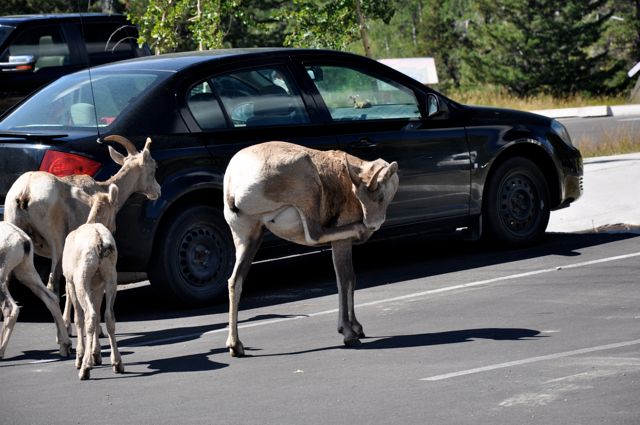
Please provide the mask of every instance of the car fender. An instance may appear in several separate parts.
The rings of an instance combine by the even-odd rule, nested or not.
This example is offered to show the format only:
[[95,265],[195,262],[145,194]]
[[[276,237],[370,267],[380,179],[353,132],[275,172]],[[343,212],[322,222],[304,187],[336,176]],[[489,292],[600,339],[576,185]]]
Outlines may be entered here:
[[[182,201],[195,202],[222,207],[222,174],[212,173],[210,169],[194,168],[169,177],[161,182],[162,186],[161,196],[156,200],[152,201],[148,200],[141,195],[131,197],[119,214],[117,225],[119,229],[127,229],[116,233],[118,247],[122,258],[127,258],[126,262],[118,263],[119,270],[126,271],[140,271],[145,269],[150,259],[159,230],[167,221],[174,210]],[[219,198],[202,198],[203,192],[212,192],[221,193]]]

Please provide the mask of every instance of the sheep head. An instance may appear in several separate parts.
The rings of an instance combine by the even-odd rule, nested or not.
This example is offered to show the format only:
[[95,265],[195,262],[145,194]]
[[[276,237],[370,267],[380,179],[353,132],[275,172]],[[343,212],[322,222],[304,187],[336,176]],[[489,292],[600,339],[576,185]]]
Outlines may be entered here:
[[346,164],[352,184],[352,190],[362,206],[363,218],[363,223],[369,230],[374,231],[378,230],[385,220],[388,206],[394,197],[399,185],[399,178],[397,174],[398,166],[397,162],[388,163],[382,159],[378,159],[374,161],[364,162],[362,166],[352,165],[348,159],[348,155],[345,154],[345,158]]

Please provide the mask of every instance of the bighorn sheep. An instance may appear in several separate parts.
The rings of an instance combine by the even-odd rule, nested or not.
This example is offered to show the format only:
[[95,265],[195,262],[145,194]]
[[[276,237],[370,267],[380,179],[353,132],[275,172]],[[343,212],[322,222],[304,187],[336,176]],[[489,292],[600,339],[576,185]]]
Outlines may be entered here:
[[124,370],[115,335],[114,303],[117,291],[117,248],[112,233],[115,229],[115,220],[118,198],[118,187],[112,183],[109,187],[109,194],[99,193],[90,196],[78,188],[71,188],[71,196],[91,207],[87,222],[71,232],[66,238],[62,258],[62,268],[66,283],[67,296],[73,304],[75,315],[75,324],[77,333],[76,366],[80,370],[79,379],[84,380],[89,378],[91,366],[102,363],[98,336],[100,307],[106,292],[105,318],[111,349],[111,362],[114,372],[123,374]]
[[63,322],[62,314],[58,302],[58,298],[44,286],[33,264],[33,243],[26,233],[13,224],[6,222],[0,222],[0,305],[4,319],[3,325],[0,334],[0,359],[3,358],[10,337],[19,314],[19,308],[9,292],[9,279],[12,272],[16,279],[33,291],[45,304],[53,316],[57,329],[57,340],[60,346],[60,355],[65,357],[69,355],[71,347],[71,343]]
[[343,333],[345,345],[352,346],[360,344],[359,337],[364,337],[363,327],[356,319],[353,299],[355,284],[355,275],[352,262],[352,244],[365,242],[384,222],[387,208],[398,189],[397,162],[388,163],[381,159],[369,162],[339,151],[320,151],[284,142],[268,142],[251,146],[240,151],[231,159],[226,171],[223,184],[224,216],[230,227],[236,249],[236,263],[228,282],[230,307],[229,314],[229,334],[226,344],[232,356],[244,356],[244,348],[238,337],[237,323],[238,307],[242,286],[261,241],[265,227],[277,236],[296,243],[311,246],[331,244],[339,295],[338,332]]
[[[111,184],[116,184],[119,189],[118,206],[122,206],[133,192],[143,193],[148,199],[155,200],[160,196],[161,190],[155,178],[156,163],[150,153],[151,139],[148,138],[142,152],[138,152],[134,144],[122,136],[112,135],[104,138],[105,141],[111,141],[121,144],[127,151],[127,156],[123,156],[110,146],[109,151],[111,158],[122,167],[116,174],[106,181],[98,182],[86,175],[76,175],[60,178],[46,172],[28,172],[20,176],[9,189],[5,202],[4,220],[15,224],[31,236],[35,247],[35,253],[51,259],[51,272],[49,276],[47,287],[59,296],[60,264],[65,237],[74,229],[86,222],[89,212],[89,207],[71,197],[71,188],[79,187],[89,194],[101,192],[106,193]],[[69,327],[71,313],[67,299],[63,316],[67,327]]]

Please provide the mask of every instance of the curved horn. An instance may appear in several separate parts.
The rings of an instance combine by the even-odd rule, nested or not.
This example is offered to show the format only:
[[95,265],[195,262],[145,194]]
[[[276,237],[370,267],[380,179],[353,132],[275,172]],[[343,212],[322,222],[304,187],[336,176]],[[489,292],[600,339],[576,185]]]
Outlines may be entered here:
[[143,150],[150,150],[151,145],[152,143],[152,139],[149,137],[147,137],[145,145]]
[[108,141],[112,141],[118,143],[124,147],[127,151],[129,155],[134,155],[138,153],[138,152],[134,144],[123,136],[115,135],[110,135],[104,138],[104,140]]

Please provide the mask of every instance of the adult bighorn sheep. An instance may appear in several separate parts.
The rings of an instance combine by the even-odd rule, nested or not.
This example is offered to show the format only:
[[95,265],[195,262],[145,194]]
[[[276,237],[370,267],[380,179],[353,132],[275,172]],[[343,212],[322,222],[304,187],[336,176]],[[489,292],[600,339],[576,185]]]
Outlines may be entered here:
[[[106,181],[96,181],[87,175],[75,175],[59,178],[49,173],[38,171],[25,173],[18,178],[8,191],[5,202],[4,219],[16,225],[30,235],[35,247],[35,253],[44,257],[51,258],[51,272],[46,286],[59,296],[59,284],[61,273],[60,263],[65,239],[70,232],[86,222],[89,212],[89,207],[71,196],[71,188],[78,187],[91,195],[99,192],[106,193],[111,184],[115,184],[119,187],[118,208],[134,193],[141,193],[152,201],[160,197],[161,189],[155,178],[156,164],[150,153],[151,139],[148,137],[142,152],[138,151],[132,142],[122,136],[110,135],[103,140],[119,143],[127,150],[127,157],[108,146],[111,158],[122,167],[116,174]],[[67,297],[63,316],[68,329],[70,322],[70,305]]]
[[230,306],[229,315],[229,333],[226,345],[232,356],[244,356],[244,347],[239,339],[237,325],[238,306],[243,284],[253,259],[260,245],[265,227],[280,238],[308,246],[331,245],[339,295],[338,332],[342,333],[347,346],[359,345],[364,334],[362,326],[356,319],[354,308],[355,275],[352,262],[352,244],[365,242],[384,222],[387,208],[396,193],[399,181],[396,162],[388,163],[381,159],[369,162],[340,151],[320,151],[284,142],[269,142],[245,148],[233,156],[227,168],[223,184],[224,216],[230,227],[236,249],[236,263],[228,282]]
[[73,304],[75,315],[75,324],[77,333],[76,366],[80,370],[79,379],[84,380],[89,379],[91,366],[102,364],[99,339],[99,315],[103,298],[106,292],[105,318],[111,350],[111,363],[115,373],[124,373],[124,368],[117,346],[115,330],[114,304],[117,291],[117,247],[112,234],[115,230],[115,220],[118,198],[118,186],[111,184],[107,195],[99,192],[90,196],[80,189],[73,187],[70,196],[91,207],[86,223],[69,233],[65,241],[62,259],[62,268],[66,283],[67,296]]
[[7,222],[0,222],[0,305],[4,319],[2,328],[0,332],[0,359],[3,358],[10,337],[19,314],[19,308],[9,292],[9,279],[12,273],[15,278],[33,291],[35,295],[42,300],[53,316],[57,329],[57,340],[60,346],[60,355],[64,357],[69,356],[71,345],[68,334],[65,328],[57,297],[45,287],[33,264],[33,244],[27,234],[16,226]]

